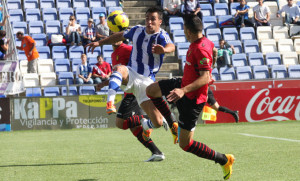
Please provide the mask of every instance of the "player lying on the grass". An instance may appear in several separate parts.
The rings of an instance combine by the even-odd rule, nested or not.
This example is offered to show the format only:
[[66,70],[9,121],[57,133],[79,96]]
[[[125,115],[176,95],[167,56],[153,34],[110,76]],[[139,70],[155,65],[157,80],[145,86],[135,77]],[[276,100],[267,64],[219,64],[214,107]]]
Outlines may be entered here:
[[[152,154],[150,158],[145,161],[161,161],[165,159],[164,155],[157,147],[154,143],[151,138],[144,140],[142,136],[143,130],[140,122],[145,116],[140,108],[134,95],[130,93],[124,93],[124,97],[118,110],[116,117],[116,126],[121,129],[126,130],[129,128],[132,133],[144,146],[150,150]],[[113,52],[111,56],[113,68],[119,65],[127,65],[130,58],[131,50],[132,50],[132,46],[124,44],[122,41],[112,44],[113,48]],[[98,84],[97,89],[101,89],[106,83],[108,86],[108,81],[102,84]]]
[[[167,32],[166,32],[160,28],[162,21],[162,12],[161,8],[155,7],[151,7],[146,12],[146,26],[136,26],[123,32],[119,32],[97,42],[94,42],[87,45],[89,51],[93,51],[98,46],[106,44],[110,44],[127,39],[133,42],[133,47],[128,66],[118,65],[109,80],[109,86],[107,102],[107,114],[116,113],[116,109],[114,105],[114,101],[117,90],[121,87],[126,93],[132,93],[136,98],[139,105],[146,113],[150,119],[143,119],[141,122],[144,129],[143,136],[145,140],[149,139],[153,127],[154,128],[158,128],[164,124],[163,117],[153,104],[151,100],[147,97],[145,91],[147,86],[154,82],[156,73],[158,72],[161,66],[163,59],[165,53],[173,52],[175,50],[175,46],[172,42]],[[168,124],[171,129],[175,142],[177,141],[177,129],[178,125],[173,117],[167,120]],[[166,125],[163,127],[167,128],[169,126]]]
[[[229,179],[232,172],[232,165],[234,161],[234,156],[230,154],[223,154],[213,150],[203,143],[193,140],[194,130],[199,116],[207,100],[208,84],[210,81],[214,45],[212,42],[202,35],[203,26],[201,20],[195,15],[184,16],[184,32],[187,39],[191,44],[187,53],[183,77],[181,78],[166,80],[162,80],[158,82],[154,83],[147,87],[146,92],[153,102],[157,102],[161,101],[162,96],[166,96],[167,100],[175,103],[179,112],[179,126],[178,130],[179,138],[179,145],[184,151],[193,153],[197,156],[214,161],[222,166],[224,174],[224,179]],[[158,107],[156,108],[164,114],[170,114],[170,110],[168,106],[161,105],[159,106],[155,103],[154,104]]]

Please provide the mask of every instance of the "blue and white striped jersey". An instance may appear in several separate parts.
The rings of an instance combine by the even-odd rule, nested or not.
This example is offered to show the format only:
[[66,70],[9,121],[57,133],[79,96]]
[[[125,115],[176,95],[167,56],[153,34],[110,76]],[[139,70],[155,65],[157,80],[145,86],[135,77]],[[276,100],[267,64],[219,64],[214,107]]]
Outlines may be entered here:
[[150,78],[155,81],[155,75],[159,70],[163,61],[164,54],[159,55],[157,54],[153,54],[152,51],[152,45],[155,44],[159,44],[163,46],[164,48],[168,43],[173,43],[169,36],[167,32],[161,29],[160,30],[160,31],[154,34],[148,34],[146,33],[146,29],[144,26],[140,26],[138,25],[124,32],[124,37],[129,40],[133,42],[133,47],[128,65],[129,66],[138,73],[145,76]]

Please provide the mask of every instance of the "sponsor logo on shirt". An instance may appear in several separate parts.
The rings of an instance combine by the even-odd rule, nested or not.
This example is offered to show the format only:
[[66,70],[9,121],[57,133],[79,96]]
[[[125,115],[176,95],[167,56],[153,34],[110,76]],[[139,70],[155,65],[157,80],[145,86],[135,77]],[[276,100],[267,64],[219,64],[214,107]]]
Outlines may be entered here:
[[207,65],[209,63],[209,59],[207,58],[202,58],[204,59],[200,60],[200,64],[203,65]]

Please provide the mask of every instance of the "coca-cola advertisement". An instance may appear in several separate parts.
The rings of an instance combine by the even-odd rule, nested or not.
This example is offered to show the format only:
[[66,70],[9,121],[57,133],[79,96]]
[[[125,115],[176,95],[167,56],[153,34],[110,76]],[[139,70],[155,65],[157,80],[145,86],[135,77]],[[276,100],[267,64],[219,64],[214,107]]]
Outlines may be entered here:
[[[273,121],[296,120],[300,120],[300,88],[267,88],[265,89],[236,90],[213,91],[216,99],[220,106],[226,107],[232,110],[238,110],[239,114],[240,122],[250,122]],[[218,111],[217,116],[217,120],[214,122],[210,121],[206,121],[206,123],[230,123],[235,122],[233,117],[230,114]]]

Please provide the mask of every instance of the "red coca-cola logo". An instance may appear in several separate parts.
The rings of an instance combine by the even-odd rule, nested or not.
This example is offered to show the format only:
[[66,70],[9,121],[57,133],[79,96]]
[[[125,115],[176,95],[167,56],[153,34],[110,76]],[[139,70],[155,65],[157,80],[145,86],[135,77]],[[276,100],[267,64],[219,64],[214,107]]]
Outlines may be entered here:
[[248,103],[245,112],[245,116],[247,121],[250,122],[255,122],[271,120],[281,121],[286,120],[300,120],[300,96],[296,95],[285,94],[283,90],[280,94],[271,95],[269,89],[262,89],[255,94]]

